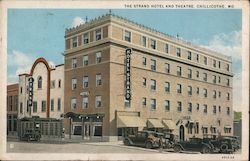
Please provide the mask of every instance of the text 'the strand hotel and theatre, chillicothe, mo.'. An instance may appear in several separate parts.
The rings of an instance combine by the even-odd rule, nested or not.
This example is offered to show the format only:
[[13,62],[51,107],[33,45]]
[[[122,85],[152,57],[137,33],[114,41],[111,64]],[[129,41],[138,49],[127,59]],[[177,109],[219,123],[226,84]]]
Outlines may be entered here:
[[[232,78],[233,78],[231,58],[215,52],[195,46],[181,40],[112,14],[107,14],[73,28],[65,30],[65,60],[64,64],[51,69],[46,60],[40,58],[34,64],[29,75],[34,75],[34,100],[38,100],[36,107],[40,117],[62,119],[64,115],[65,136],[70,138],[76,135],[81,135],[85,138],[101,137],[103,140],[114,141],[125,135],[133,133],[139,130],[152,130],[173,132],[181,140],[185,140],[191,137],[201,137],[205,134],[220,135],[233,135]],[[35,73],[42,73],[42,84],[45,90],[35,90],[39,83],[39,75]],[[25,87],[27,83],[22,84],[24,75],[20,75],[19,86]],[[19,101],[26,102],[25,95],[19,95]],[[60,110],[55,108],[56,104],[60,105]],[[24,117],[24,113],[19,118]],[[53,91],[51,87],[55,86]]]
[[[233,75],[232,70],[232,62],[231,58],[215,52],[195,46],[178,39],[115,15],[108,14],[85,23],[77,27],[65,30],[65,80],[64,111],[72,116],[65,119],[65,130],[66,134],[74,134],[74,131],[82,127],[81,122],[84,122],[83,131],[84,135],[96,136],[100,135],[110,141],[115,140],[120,136],[130,133],[145,129],[161,131],[170,131],[179,136],[179,139],[185,140],[191,137],[203,137],[204,134],[223,135],[233,135],[232,82]],[[71,131],[68,130],[71,124]]]

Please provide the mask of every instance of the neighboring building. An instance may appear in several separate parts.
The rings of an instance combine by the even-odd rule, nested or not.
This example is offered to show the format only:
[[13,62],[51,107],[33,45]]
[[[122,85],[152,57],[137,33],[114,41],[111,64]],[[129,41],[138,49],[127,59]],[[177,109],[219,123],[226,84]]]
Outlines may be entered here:
[[234,136],[238,136],[240,140],[240,144],[242,145],[242,120],[241,116],[242,114],[243,113],[234,111],[234,119],[233,130],[233,134]]
[[[34,63],[31,69],[29,74],[19,74],[19,99],[18,114],[18,118],[37,116],[44,118],[54,118],[58,119],[62,118],[64,111],[64,66],[63,64],[53,67],[43,58],[38,58]],[[29,78],[33,78],[33,102],[31,106],[29,106]]]
[[[75,134],[83,127],[83,136],[93,136],[100,135],[110,140],[116,140],[118,136],[124,135],[138,130],[147,129],[162,131],[163,130],[170,131],[179,136],[179,139],[184,140],[194,136],[201,137],[205,134],[220,135],[233,135],[233,119],[232,86],[233,75],[232,70],[232,62],[231,58],[191,44],[138,24],[114,15],[108,14],[74,28],[65,30],[65,83],[65,100],[64,105],[66,114],[71,113],[72,127],[70,119],[65,120],[66,133]],[[132,54],[126,54],[126,49],[132,49]]]
[[18,111],[17,113],[18,105],[18,84],[7,85],[7,132],[8,136],[15,135],[17,135],[17,117]]

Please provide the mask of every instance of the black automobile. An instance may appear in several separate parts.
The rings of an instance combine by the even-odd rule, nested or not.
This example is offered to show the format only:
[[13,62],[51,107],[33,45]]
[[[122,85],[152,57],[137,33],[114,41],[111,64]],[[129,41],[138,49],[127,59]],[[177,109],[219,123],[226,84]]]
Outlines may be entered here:
[[192,151],[204,153],[210,153],[212,149],[212,147],[208,144],[202,141],[204,140],[200,138],[190,138],[189,141],[180,141],[174,144],[174,148],[173,146],[175,152],[188,151]]
[[174,145],[177,141],[176,140],[176,136],[174,134],[167,132],[162,133],[165,135],[163,137],[165,142],[164,143],[164,148],[169,149],[174,147]]
[[25,140],[29,142],[30,141],[40,141],[41,137],[40,130],[36,129],[26,129],[25,132],[21,138],[21,140]]
[[151,131],[140,131],[133,135],[129,135],[126,137],[125,137],[123,141],[125,145],[130,146],[128,145],[132,145],[141,146],[149,149],[153,148],[157,148],[160,147],[160,135],[164,135]]

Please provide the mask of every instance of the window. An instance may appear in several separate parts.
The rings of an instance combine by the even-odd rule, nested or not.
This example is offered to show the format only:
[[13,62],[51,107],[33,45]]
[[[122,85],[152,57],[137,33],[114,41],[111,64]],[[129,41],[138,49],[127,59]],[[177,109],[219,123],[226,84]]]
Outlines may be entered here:
[[61,111],[61,98],[58,98],[57,103],[57,107],[58,111]]
[[73,78],[72,81],[72,90],[75,90],[77,87],[77,79]]
[[228,78],[227,80],[227,86],[231,85],[230,84],[230,82]]
[[199,54],[197,54],[196,57],[196,61],[199,62]]
[[217,96],[216,95],[217,92],[214,90],[213,91],[213,98],[215,98],[215,100]]
[[180,48],[176,48],[176,55],[179,57],[181,57],[181,49]]
[[76,48],[78,44],[77,40],[77,37],[73,37],[72,41],[72,45],[73,49],[75,46]]
[[182,102],[178,101],[177,104],[177,111],[180,112],[182,111]]
[[124,37],[125,41],[130,42],[131,42],[131,32],[127,31],[125,31],[125,33]]
[[207,113],[207,104],[204,104],[204,113]]
[[227,68],[226,68],[228,72],[230,69],[230,67],[228,63],[227,65]]
[[38,78],[38,89],[41,89],[42,87],[42,77],[40,75]]
[[50,83],[50,88],[53,89],[55,88],[55,80],[52,80]]
[[143,78],[143,86],[146,87],[147,81],[147,79],[145,78]]
[[21,101],[20,106],[20,110],[19,108],[21,115],[23,112],[23,103]]
[[72,68],[76,68],[77,66],[77,60],[78,59],[74,58],[72,60]]
[[192,94],[192,87],[190,86],[188,86],[188,95],[191,96]]
[[179,66],[177,66],[177,76],[181,76],[182,74],[182,68]]
[[230,115],[230,109],[231,108],[227,107],[227,115]]
[[58,83],[58,88],[61,88],[61,80],[59,78]]
[[208,132],[208,128],[207,127],[203,127],[202,130],[203,134],[207,134]]
[[204,56],[204,64],[207,65],[207,57]]
[[200,123],[196,122],[195,127],[195,133],[198,134],[199,134],[199,124]]
[[97,52],[96,55],[96,63],[100,63],[102,59],[102,55],[101,52]]
[[85,33],[83,34],[84,44],[88,44],[89,42],[89,33]]
[[196,110],[199,111],[200,107],[198,102],[196,105]]
[[213,60],[213,67],[217,68],[216,67],[216,60]]
[[147,58],[145,57],[143,57],[143,62],[142,63],[145,67],[147,63]]
[[225,127],[224,130],[225,133],[231,133],[231,128],[229,127]]
[[142,100],[142,106],[145,107],[146,107],[146,102],[147,104],[146,97],[143,97]]
[[192,60],[192,52],[190,51],[188,51],[188,60]]
[[156,99],[151,99],[151,110],[156,110]]
[[188,78],[191,79],[192,77],[192,69],[188,69]]
[[142,44],[145,48],[147,46],[146,43],[147,45],[147,40],[145,36],[142,36]]
[[150,44],[150,45],[152,49],[156,49],[156,40],[151,39]]
[[77,105],[77,101],[76,98],[72,98],[71,101],[71,109],[76,109]]
[[169,44],[165,44],[165,52],[168,53],[169,53]]
[[83,58],[83,65],[86,66],[88,65],[88,55],[84,55]]
[[221,106],[218,106],[218,110],[220,114],[221,112]]
[[100,96],[96,96],[96,107],[101,107],[102,105],[102,97]]
[[33,104],[33,113],[36,113],[37,111],[37,101],[34,101]]
[[42,106],[41,111],[44,112],[46,111],[46,101],[42,101]]
[[177,84],[177,93],[182,93],[182,85],[181,84]]
[[204,97],[207,97],[208,96],[207,91],[208,90],[204,88]]
[[97,29],[95,32],[96,37],[96,41],[99,40],[103,39],[102,38],[102,36],[101,29]]
[[169,100],[165,100],[165,111],[170,111],[170,101]]
[[51,111],[54,111],[54,99],[51,99]]
[[192,103],[190,101],[188,104],[188,112],[192,112]]
[[216,114],[217,111],[215,110],[217,110],[215,104],[213,107],[213,114]]
[[221,83],[221,78],[222,77],[218,76],[218,83]]
[[22,87],[20,87],[20,94],[22,94]]
[[170,73],[170,64],[166,63],[165,64],[165,71],[166,73]]
[[221,68],[221,63],[222,62],[218,61],[218,67]]
[[88,76],[84,76],[83,79],[83,86],[84,88],[88,88],[89,84],[89,80]]
[[154,70],[155,72],[156,68],[156,60],[151,59],[151,70]]
[[206,81],[207,81],[207,73],[203,73],[203,80]]
[[230,100],[230,93],[227,93],[227,100]]
[[213,75],[213,83],[216,83],[216,77],[217,76]]
[[199,95],[199,87],[197,87],[196,90],[196,94]]
[[165,92],[170,92],[170,83],[169,82],[165,82]]
[[96,86],[102,85],[102,78],[101,74],[97,74],[96,77]]
[[221,92],[219,91],[218,96],[220,99],[221,95]]
[[89,101],[88,97],[83,97],[82,108],[84,108],[84,109],[88,108]]
[[156,90],[156,80],[151,79],[151,90]]

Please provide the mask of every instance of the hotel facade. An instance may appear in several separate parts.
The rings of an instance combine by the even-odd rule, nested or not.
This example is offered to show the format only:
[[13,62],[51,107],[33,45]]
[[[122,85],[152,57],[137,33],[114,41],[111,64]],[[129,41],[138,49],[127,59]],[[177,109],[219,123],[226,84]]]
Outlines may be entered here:
[[203,137],[204,134],[221,135],[233,135],[233,114],[232,91],[233,78],[232,67],[232,61],[230,57],[193,45],[178,38],[170,36],[118,16],[110,14],[107,14],[85,23],[77,27],[66,30],[65,35],[65,91],[64,108],[65,114],[75,114],[65,119],[65,124],[66,134],[77,134],[80,128],[80,132],[83,136],[101,136],[109,141],[116,140],[119,136],[145,129],[161,131],[168,131],[174,133],[181,140],[185,140],[191,137]]

